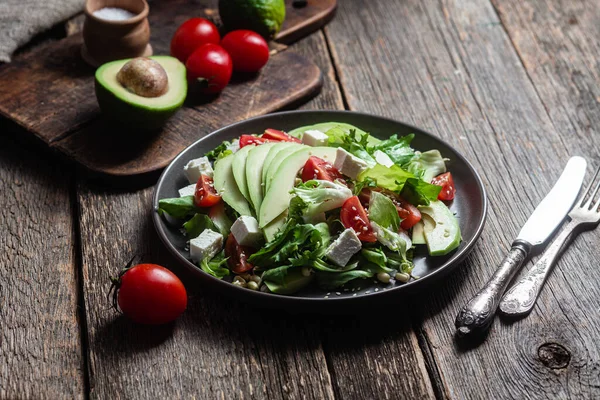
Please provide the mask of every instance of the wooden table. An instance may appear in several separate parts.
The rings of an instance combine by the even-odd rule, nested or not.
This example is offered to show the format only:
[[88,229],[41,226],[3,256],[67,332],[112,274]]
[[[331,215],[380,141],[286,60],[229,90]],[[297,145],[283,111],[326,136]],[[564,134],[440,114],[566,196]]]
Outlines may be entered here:
[[[600,6],[599,0],[441,0],[342,0],[336,17],[325,29],[291,47],[318,62],[327,80],[321,95],[302,108],[357,110],[392,117],[423,128],[451,143],[481,171],[491,204],[486,228],[474,250],[456,273],[424,297],[403,300],[373,315],[323,317],[254,309],[210,292],[195,283],[160,244],[150,220],[152,187],[133,191],[112,188],[92,181],[81,171],[33,143],[23,142],[11,124],[3,120],[0,153],[0,248],[0,398],[194,398],[203,399],[272,398],[343,399],[450,398],[455,399],[600,398],[600,230],[582,235],[564,254],[529,318],[510,324],[497,319],[485,342],[464,346],[455,342],[453,322],[458,309],[490,276],[524,221],[556,180],[570,155],[583,155],[595,166],[600,162]],[[138,327],[113,313],[106,298],[110,277],[135,254],[143,254],[143,260],[164,264],[183,278],[190,295],[188,309],[172,328]]]

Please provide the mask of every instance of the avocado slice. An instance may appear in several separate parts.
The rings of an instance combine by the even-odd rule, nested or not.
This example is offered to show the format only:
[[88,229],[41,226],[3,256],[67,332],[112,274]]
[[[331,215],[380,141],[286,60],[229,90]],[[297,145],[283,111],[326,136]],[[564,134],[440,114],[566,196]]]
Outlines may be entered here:
[[432,202],[427,206],[420,206],[418,207],[422,214],[424,226],[424,235],[430,256],[439,256],[448,254],[459,246],[461,241],[461,232],[458,222],[456,218],[443,202],[437,200]]
[[95,91],[98,102],[103,113],[110,118],[122,124],[144,130],[159,129],[182,106],[187,94],[187,83],[185,66],[175,58],[167,56],[154,56],[149,58],[159,63],[167,73],[168,87],[165,93],[157,97],[144,97],[127,90],[117,79],[117,75],[124,65],[132,59],[119,60],[107,63],[99,67],[95,74]]
[[421,220],[414,225],[412,229],[412,236],[411,240],[413,244],[426,244],[426,242],[424,234],[424,224],[423,220]]
[[304,276],[302,273],[302,267],[298,267],[289,270],[289,271],[283,280],[283,284],[267,281],[263,281],[267,286],[271,292],[278,294],[291,294],[296,292],[300,290],[309,284],[313,280],[314,275]]
[[232,166],[233,174],[238,188],[246,200],[250,201],[249,192],[246,177],[246,162],[248,155],[249,151],[253,149],[255,146],[248,145],[241,148],[241,149],[234,153],[233,157]]
[[290,155],[302,149],[308,147],[295,143],[290,143],[293,145],[279,151],[272,160],[267,171],[266,178],[264,182],[264,188],[265,194],[270,188],[271,182],[273,176],[279,168],[284,160]]
[[281,228],[285,223],[288,213],[284,212],[273,220],[267,225],[263,229],[264,236],[267,243],[272,241]]
[[288,209],[290,200],[293,195],[289,192],[293,189],[297,173],[311,156],[315,156],[330,161],[335,159],[337,148],[331,147],[307,147],[297,151],[287,157],[282,161],[281,166],[276,171],[271,168],[267,177],[271,182],[270,188],[266,194],[258,214],[260,227],[264,227]]
[[224,201],[241,215],[253,216],[248,203],[240,191],[235,181],[232,166],[234,153],[216,161],[214,168],[214,186],[217,191],[222,197]]
[[262,171],[265,160],[271,148],[277,144],[275,143],[266,143],[261,145],[251,148],[246,159],[246,180],[250,198],[250,202],[257,213],[262,203],[263,196],[262,185]]
[[266,192],[266,188],[264,187],[266,180],[268,169],[272,161],[280,151],[289,147],[293,147],[297,143],[286,142],[281,143],[276,143],[269,151],[264,161],[261,179],[263,194]]
[[[349,134],[350,130],[355,130],[357,134],[364,135],[368,133],[350,124],[338,122],[325,122],[318,124],[300,127],[288,132],[289,135],[296,137],[301,139],[304,133],[309,130],[317,130],[326,133],[330,130],[334,128],[340,128]],[[370,145],[375,145],[381,142],[380,140],[370,135],[368,141]]]

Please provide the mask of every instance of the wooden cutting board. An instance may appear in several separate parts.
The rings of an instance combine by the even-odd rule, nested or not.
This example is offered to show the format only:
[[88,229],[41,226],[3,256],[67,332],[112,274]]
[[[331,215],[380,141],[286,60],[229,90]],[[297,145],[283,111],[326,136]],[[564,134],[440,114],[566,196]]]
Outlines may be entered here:
[[[94,69],[86,64],[80,57],[81,35],[77,34],[14,58],[13,62],[0,67],[0,114],[14,121],[52,148],[61,152],[90,170],[107,176],[124,177],[151,173],[163,169],[183,148],[216,129],[241,120],[271,112],[303,102],[319,92],[322,81],[321,71],[314,63],[290,51],[283,51],[272,57],[267,65],[256,77],[244,79],[234,78],[228,87],[217,97],[203,97],[189,96],[184,106],[166,125],[161,131],[150,133],[133,132],[115,125],[102,116],[94,94]],[[199,3],[193,0],[150,1],[151,42],[155,55],[168,54],[171,37],[181,23],[192,16],[214,16],[216,12],[212,2]],[[318,29],[332,18],[336,7],[336,0],[310,0],[300,7],[293,6],[303,3],[288,0],[286,21],[276,40],[282,43],[290,43]]]

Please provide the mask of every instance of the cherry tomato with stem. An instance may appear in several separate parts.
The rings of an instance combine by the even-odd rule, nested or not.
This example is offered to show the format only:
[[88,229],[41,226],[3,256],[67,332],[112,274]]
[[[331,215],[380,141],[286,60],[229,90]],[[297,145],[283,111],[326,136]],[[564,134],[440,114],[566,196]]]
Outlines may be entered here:
[[301,140],[297,138],[293,137],[282,131],[274,129],[266,129],[262,136],[262,138],[271,140],[275,141],[288,142],[301,143]]
[[171,41],[170,48],[171,55],[185,64],[191,54],[200,46],[207,43],[219,44],[220,40],[220,35],[216,26],[211,21],[201,18],[191,18],[184,22],[176,31]]
[[220,46],[215,44],[204,44],[195,50],[186,61],[187,77],[191,85],[196,85],[202,93],[212,94],[221,92],[227,85],[231,79],[232,71],[232,64],[231,59],[227,52]]
[[356,233],[359,239],[364,242],[376,242],[377,238],[371,226],[366,212],[357,196],[353,196],[345,201],[340,212],[340,218],[345,228],[352,228]]
[[219,195],[214,187],[213,179],[206,175],[201,175],[197,182],[194,197],[194,204],[198,207],[210,207],[216,204],[221,201],[221,196]]
[[241,246],[237,241],[232,233],[230,233],[225,244],[225,255],[228,257],[227,262],[231,271],[237,274],[241,274],[250,271],[254,266],[247,261],[248,257],[255,251],[247,246]]
[[183,284],[176,275],[169,270],[159,265],[153,264],[139,264],[132,267],[133,258],[117,278],[111,278],[112,284],[109,294],[113,294],[113,306],[118,312],[119,308],[128,318],[137,323],[155,325],[163,324],[173,321],[183,313],[187,306],[187,293]]
[[250,30],[237,30],[227,33],[221,42],[221,46],[230,54],[233,62],[233,67],[236,72],[241,72],[252,73],[257,72],[264,67],[268,61],[270,53],[268,44],[262,36]]
[[442,188],[438,196],[438,200],[448,201],[453,200],[455,196],[456,190],[453,179],[452,175],[449,171],[433,178],[431,182],[432,184],[443,187]]
[[321,180],[325,180],[333,182],[334,180],[338,180],[345,184],[345,182],[340,172],[330,163],[320,158],[315,156],[311,156],[304,165],[301,176],[303,182],[316,179]]

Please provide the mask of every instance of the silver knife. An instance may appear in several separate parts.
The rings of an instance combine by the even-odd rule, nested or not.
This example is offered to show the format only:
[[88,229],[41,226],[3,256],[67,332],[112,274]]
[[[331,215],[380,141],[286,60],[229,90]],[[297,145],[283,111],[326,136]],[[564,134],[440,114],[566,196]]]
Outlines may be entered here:
[[537,207],[527,221],[512,244],[511,249],[495,273],[486,284],[459,312],[455,321],[458,336],[464,336],[483,333],[490,327],[502,295],[515,274],[519,269],[533,247],[541,244],[549,238],[568,213],[577,197],[583,181],[587,165],[586,161],[581,157],[572,157],[568,162],[562,174],[554,186]]

